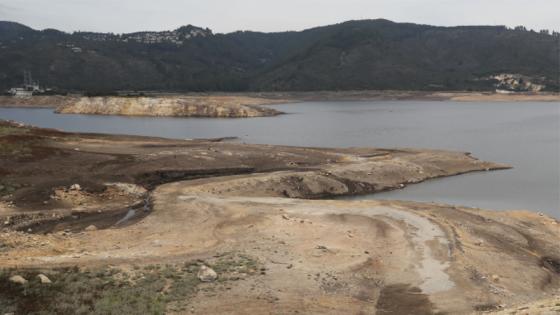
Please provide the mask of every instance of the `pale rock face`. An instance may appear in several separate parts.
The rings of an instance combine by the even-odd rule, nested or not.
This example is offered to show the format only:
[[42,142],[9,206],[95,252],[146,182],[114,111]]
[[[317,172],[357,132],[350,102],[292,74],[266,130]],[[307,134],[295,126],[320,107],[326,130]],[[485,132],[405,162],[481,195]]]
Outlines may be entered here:
[[75,102],[63,105],[57,108],[56,112],[60,113],[83,114],[116,115],[141,116],[166,116],[189,117],[229,117],[233,118],[246,117],[250,117],[273,116],[281,113],[273,109],[258,106],[258,105],[278,102],[256,98],[244,97],[218,97],[208,98],[189,96],[182,97],[83,97],[76,100]]

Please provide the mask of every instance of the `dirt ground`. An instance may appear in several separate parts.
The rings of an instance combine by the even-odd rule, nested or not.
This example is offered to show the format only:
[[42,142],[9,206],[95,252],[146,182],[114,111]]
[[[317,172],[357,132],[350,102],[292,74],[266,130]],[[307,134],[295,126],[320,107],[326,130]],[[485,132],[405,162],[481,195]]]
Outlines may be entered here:
[[[390,189],[402,189],[431,178],[461,174],[466,172],[499,170],[510,166],[478,160],[467,153],[429,150],[358,148],[343,149],[309,148],[242,144],[222,139],[178,141],[154,138],[65,133],[2,122],[0,126],[0,267],[11,275],[26,270],[44,270],[75,266],[82,268],[116,267],[133,271],[133,266],[174,265],[194,260],[209,262],[225,255],[238,255],[252,261],[250,271],[236,273],[234,282],[221,282],[227,272],[217,268],[218,281],[199,284],[196,290],[167,304],[166,314],[463,314],[510,310],[522,313],[554,312],[560,291],[560,228],[558,220],[530,212],[498,212],[439,204],[396,201],[349,201],[324,199],[344,195],[369,193]],[[547,307],[534,306],[544,300]],[[174,285],[164,285],[164,292]]]

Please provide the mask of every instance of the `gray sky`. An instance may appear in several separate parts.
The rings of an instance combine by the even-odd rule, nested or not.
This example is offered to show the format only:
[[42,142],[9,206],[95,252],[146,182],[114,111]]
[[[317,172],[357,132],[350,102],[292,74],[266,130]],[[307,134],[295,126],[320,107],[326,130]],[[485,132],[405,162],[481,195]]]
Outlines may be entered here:
[[363,0],[156,0],[0,0],[0,20],[7,20],[19,22],[37,29],[54,28],[70,32],[76,30],[120,33],[147,30],[169,30],[188,24],[211,28],[215,32],[229,32],[237,30],[274,31],[299,30],[311,27],[331,24],[353,19],[384,18],[400,22],[410,22],[437,25],[505,25],[510,26],[523,25],[532,29],[560,30],[560,0]]

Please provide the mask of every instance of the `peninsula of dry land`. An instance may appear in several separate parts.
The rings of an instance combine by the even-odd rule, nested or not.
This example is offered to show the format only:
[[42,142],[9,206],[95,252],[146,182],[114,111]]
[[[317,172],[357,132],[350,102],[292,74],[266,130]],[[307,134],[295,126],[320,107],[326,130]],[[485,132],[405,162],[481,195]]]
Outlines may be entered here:
[[560,286],[560,230],[557,220],[531,212],[498,212],[439,204],[395,201],[343,201],[324,198],[402,188],[432,178],[469,172],[505,169],[507,165],[481,161],[466,153],[434,150],[361,148],[333,149],[240,144],[219,139],[179,141],[156,138],[67,133],[6,122],[0,123],[0,269],[0,309],[6,312],[99,313],[110,312],[189,314],[264,314],[273,309],[288,314],[415,314],[493,312],[522,309],[556,311]]

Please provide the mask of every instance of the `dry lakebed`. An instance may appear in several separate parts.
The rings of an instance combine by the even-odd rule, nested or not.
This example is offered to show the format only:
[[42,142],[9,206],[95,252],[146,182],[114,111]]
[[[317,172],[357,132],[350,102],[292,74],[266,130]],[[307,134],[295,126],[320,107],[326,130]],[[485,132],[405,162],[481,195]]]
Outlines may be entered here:
[[500,212],[431,203],[368,200],[364,201],[331,200],[327,198],[405,188],[432,178],[505,169],[508,165],[482,161],[464,152],[433,150],[364,148],[332,149],[231,143],[227,139],[185,140],[76,133],[36,128],[5,121],[0,123],[0,213],[1,221],[0,244],[0,304],[4,312],[29,313],[44,311],[60,313],[81,313],[110,311],[182,314],[262,314],[275,310],[284,314],[467,314],[481,312],[554,312],[559,309],[560,267],[560,229],[557,220],[541,214],[521,211]]

